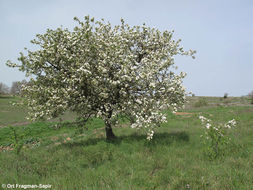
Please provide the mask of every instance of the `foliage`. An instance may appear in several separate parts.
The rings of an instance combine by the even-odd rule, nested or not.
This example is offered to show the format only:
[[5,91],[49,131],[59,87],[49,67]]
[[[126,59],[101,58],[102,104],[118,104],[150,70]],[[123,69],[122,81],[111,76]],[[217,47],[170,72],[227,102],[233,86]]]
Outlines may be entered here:
[[13,106],[11,105],[18,104],[21,102],[22,98],[13,96],[5,95],[1,96],[0,97],[0,127],[16,123],[22,124],[23,123],[27,123],[27,120],[25,119],[27,116],[27,108],[24,106]]
[[196,102],[194,103],[194,107],[200,107],[207,106],[208,105],[207,101],[203,98],[201,98]]
[[251,91],[248,95],[250,99],[252,105],[253,103],[253,91]]
[[224,99],[228,98],[228,93],[225,93],[223,97]]
[[236,125],[236,121],[234,119],[229,121],[225,124],[224,125],[218,124],[213,123],[210,119],[208,119],[203,116],[199,116],[199,118],[201,121],[205,126],[205,132],[203,137],[203,141],[207,146],[206,152],[208,156],[211,160],[224,155],[228,144],[229,144],[230,139],[227,135],[227,129],[230,129]]
[[248,96],[253,97],[253,91],[251,91],[248,95]]
[[[31,137],[39,135],[41,145],[33,148],[23,148],[22,153],[18,157],[11,151],[0,152],[0,166],[1,170],[0,181],[4,184],[51,184],[53,189],[164,189],[229,189],[233,190],[244,189],[252,189],[253,183],[253,170],[248,168],[252,168],[253,159],[252,155],[253,147],[252,138],[253,140],[253,107],[248,105],[242,106],[232,106],[220,107],[212,106],[200,108],[185,108],[184,112],[200,114],[211,115],[213,121],[225,122],[229,118],[235,118],[239,126],[229,131],[230,138],[234,137],[232,142],[241,147],[239,150],[229,146],[227,154],[221,159],[217,159],[210,161],[204,157],[203,151],[206,147],[201,141],[200,135],[203,131],[198,118],[194,114],[190,115],[174,115],[169,110],[165,112],[170,122],[163,124],[156,132],[152,141],[145,141],[145,134],[140,134],[137,129],[130,129],[126,127],[114,129],[118,137],[116,141],[108,143],[104,138],[103,129],[104,124],[100,119],[98,127],[96,118],[92,122],[90,128],[95,130],[89,130],[80,136],[74,135],[75,128],[65,127],[56,130],[49,127],[47,122],[35,123],[28,126],[22,126],[15,128],[19,131],[21,127],[29,127],[31,130]],[[0,128],[0,136],[6,136],[3,131],[7,128]],[[205,98],[208,103],[214,101],[212,97]],[[73,140],[64,142],[69,137]],[[239,101],[239,98],[233,101],[235,102]],[[220,101],[216,97],[215,101]],[[92,128],[96,125],[96,129]],[[17,177],[17,169],[19,173]]]
[[12,84],[10,91],[11,94],[16,95],[20,95],[21,93],[22,85],[26,85],[27,83],[27,81],[25,80],[21,80],[23,81],[14,81]]
[[19,155],[24,144],[23,137],[26,135],[24,134],[18,134],[16,129],[14,128],[16,127],[10,127],[10,128],[12,132],[12,137],[14,148],[15,151],[17,155]]
[[101,117],[106,125],[107,138],[113,138],[114,134],[112,133],[111,126],[116,123],[119,115],[123,115],[129,118],[132,123],[133,128],[145,128],[151,140],[155,127],[166,121],[165,115],[160,111],[168,107],[175,110],[185,102],[185,89],[182,85],[182,80],[186,73],[174,74],[174,56],[178,54],[194,56],[195,50],[184,51],[180,44],[180,40],[176,41],[172,39],[173,32],[166,31],[162,32],[156,29],[145,26],[135,26],[131,27],[121,19],[121,25],[113,26],[103,20],[95,22],[93,18],[86,16],[84,22],[74,18],[80,24],[71,31],[65,29],[59,28],[55,30],[48,29],[45,34],[38,34],[36,39],[30,41],[34,44],[38,45],[41,49],[34,51],[28,51],[26,56],[22,52],[19,58],[21,65],[18,65],[9,61],[6,64],[12,67],[19,67],[20,70],[26,72],[26,76],[32,76],[30,83],[22,89],[28,101],[28,105],[30,110],[30,119],[53,118],[62,114],[67,110],[71,110],[79,115],[80,120],[86,121],[91,117]]
[[9,87],[8,86],[1,82],[0,83],[0,95],[3,94],[8,94],[9,92]]

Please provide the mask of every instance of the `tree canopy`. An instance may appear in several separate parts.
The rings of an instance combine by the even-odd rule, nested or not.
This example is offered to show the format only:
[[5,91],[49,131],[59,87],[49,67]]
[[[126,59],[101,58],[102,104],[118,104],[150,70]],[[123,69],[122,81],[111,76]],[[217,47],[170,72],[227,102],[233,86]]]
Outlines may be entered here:
[[34,120],[41,118],[53,118],[63,114],[67,109],[77,113],[79,119],[85,121],[91,117],[101,117],[105,122],[107,138],[110,139],[115,137],[112,131],[113,124],[117,122],[118,116],[126,116],[131,122],[131,127],[136,128],[142,128],[147,130],[148,139],[152,138],[155,127],[166,121],[166,116],[160,111],[167,108],[175,110],[184,103],[186,93],[185,89],[182,85],[182,80],[185,76],[185,73],[175,74],[174,57],[176,54],[193,56],[195,50],[184,51],[180,44],[180,40],[172,40],[173,32],[165,31],[162,32],[157,29],[148,27],[145,24],[141,26],[130,26],[121,19],[121,24],[114,26],[104,20],[96,21],[88,16],[86,16],[84,21],[74,18],[79,24],[72,31],[67,29],[59,28],[54,30],[48,29],[45,34],[39,34],[30,42],[40,47],[33,51],[27,50],[26,56],[23,52],[19,58],[20,64],[13,63],[9,61],[6,64],[12,67],[17,67],[27,75],[32,77],[28,85],[24,86],[22,91],[27,99],[30,112],[30,119]]

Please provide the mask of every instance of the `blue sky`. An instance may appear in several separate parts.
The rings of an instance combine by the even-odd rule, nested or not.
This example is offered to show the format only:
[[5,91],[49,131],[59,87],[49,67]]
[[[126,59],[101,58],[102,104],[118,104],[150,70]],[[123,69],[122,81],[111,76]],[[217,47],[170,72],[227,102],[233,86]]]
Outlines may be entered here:
[[75,24],[73,17],[83,18],[86,14],[99,19],[103,18],[113,24],[119,24],[122,17],[129,25],[141,25],[145,22],[149,26],[157,28],[161,30],[174,30],[176,39],[182,39],[182,44],[185,49],[192,49],[197,51],[195,61],[189,57],[176,57],[176,63],[179,67],[179,70],[187,72],[187,76],[184,80],[184,84],[189,92],[190,90],[197,95],[208,96],[223,96],[225,92],[232,96],[239,96],[248,94],[253,88],[253,63],[252,59],[253,51],[253,1],[249,0],[179,0],[175,1],[169,0],[101,0],[35,0],[0,0],[0,81],[11,87],[12,81],[18,81],[24,79],[24,74],[16,69],[8,68],[5,64],[8,59],[15,62],[17,58],[25,46],[29,49],[35,48],[30,43],[37,33],[44,33],[47,28],[56,28],[62,26],[71,29]]

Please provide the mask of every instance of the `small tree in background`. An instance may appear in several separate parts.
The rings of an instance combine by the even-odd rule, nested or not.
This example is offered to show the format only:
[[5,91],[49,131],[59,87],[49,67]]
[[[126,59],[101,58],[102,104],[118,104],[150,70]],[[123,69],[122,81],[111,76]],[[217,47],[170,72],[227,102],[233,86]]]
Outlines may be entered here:
[[253,104],[253,91],[251,91],[248,95],[250,98],[251,104]]
[[0,95],[3,94],[1,95],[6,94],[10,93],[9,92],[9,87],[3,83],[1,81],[0,83]]
[[21,80],[23,81],[17,81],[13,82],[10,90],[10,93],[14,95],[20,95],[22,87],[22,85],[26,85],[27,83],[27,81],[25,80]]
[[229,98],[228,97],[228,93],[225,93],[223,97],[225,99]]
[[19,67],[20,70],[26,72],[26,76],[33,76],[29,84],[22,89],[28,100],[28,104],[30,111],[29,115],[32,120],[43,118],[51,118],[56,117],[62,114],[67,110],[71,110],[79,115],[80,121],[86,121],[91,117],[99,117],[104,120],[107,140],[115,137],[111,127],[116,123],[119,116],[125,116],[132,122],[131,127],[136,128],[142,128],[146,130],[148,135],[148,139],[152,138],[155,128],[161,123],[166,121],[166,116],[160,112],[163,109],[168,108],[175,110],[185,102],[185,89],[182,85],[182,80],[186,73],[174,74],[174,56],[178,54],[183,55],[189,55],[193,57],[194,51],[184,51],[180,44],[180,40],[176,41],[172,39],[173,32],[166,31],[162,32],[156,29],[144,26],[135,26],[131,27],[121,20],[121,25],[113,27],[110,23],[106,23],[102,20],[97,22],[87,16],[83,22],[76,18],[73,18],[80,24],[74,28],[73,32],[66,29],[59,28],[55,30],[48,29],[45,34],[38,34],[36,39],[30,41],[34,44],[38,45],[40,49],[36,51],[28,51],[27,55],[22,54],[19,58],[21,65],[18,65],[9,61],[6,64],[12,67]]

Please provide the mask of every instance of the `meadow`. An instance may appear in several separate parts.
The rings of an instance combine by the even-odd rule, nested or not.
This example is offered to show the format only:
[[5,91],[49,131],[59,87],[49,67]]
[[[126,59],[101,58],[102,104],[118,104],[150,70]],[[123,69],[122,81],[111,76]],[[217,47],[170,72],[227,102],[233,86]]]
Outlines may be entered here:
[[[137,129],[131,129],[124,117],[114,129],[117,139],[109,142],[105,140],[104,124],[102,120],[95,118],[89,121],[84,129],[70,124],[75,115],[66,112],[61,125],[57,125],[58,119],[47,122],[43,121],[28,123],[25,119],[27,112],[26,107],[14,107],[9,103],[21,101],[19,97],[1,96],[0,101],[0,184],[38,184],[51,185],[51,189],[117,189],[125,190],[134,189],[186,189],[235,190],[252,189],[253,185],[253,106],[247,97],[229,97],[225,99],[221,97],[188,97],[188,102],[185,107],[176,114],[165,110],[168,121],[157,130],[152,141],[148,141],[145,134]],[[229,131],[229,136],[232,140],[226,149],[225,155],[212,160],[204,153],[205,147],[200,136],[204,133],[204,128],[198,118],[199,114],[223,123],[234,118],[237,122],[237,126]]]

